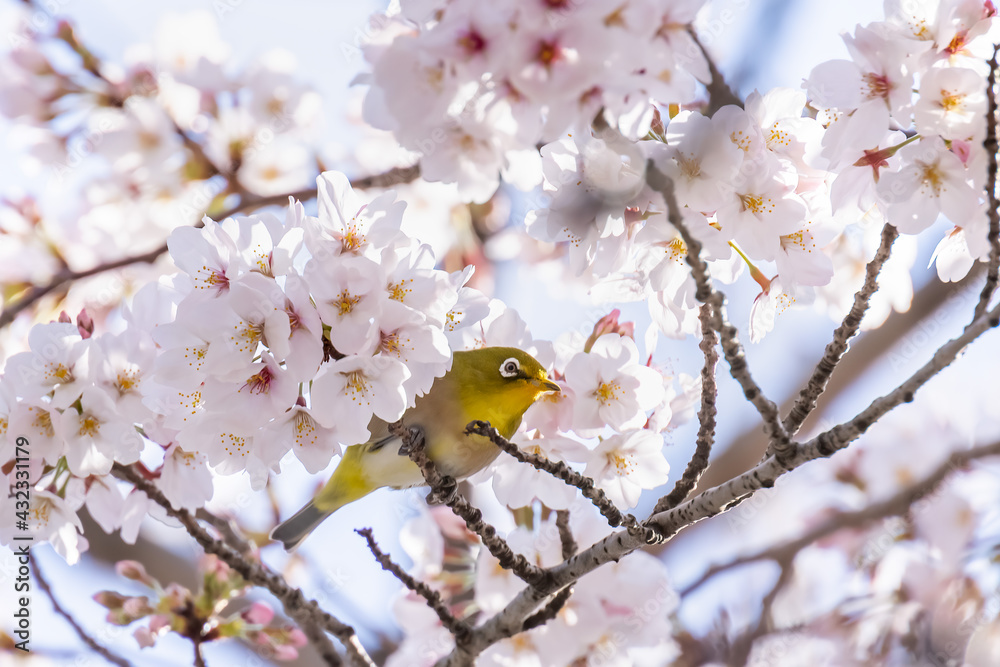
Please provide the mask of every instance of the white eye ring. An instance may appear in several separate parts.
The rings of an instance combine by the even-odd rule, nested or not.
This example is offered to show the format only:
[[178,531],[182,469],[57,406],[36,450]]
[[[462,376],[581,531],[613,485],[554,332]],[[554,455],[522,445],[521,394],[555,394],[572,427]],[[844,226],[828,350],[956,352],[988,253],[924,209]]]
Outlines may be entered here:
[[516,377],[520,371],[520,364],[516,358],[509,358],[503,362],[500,368],[500,373],[503,377],[508,378]]

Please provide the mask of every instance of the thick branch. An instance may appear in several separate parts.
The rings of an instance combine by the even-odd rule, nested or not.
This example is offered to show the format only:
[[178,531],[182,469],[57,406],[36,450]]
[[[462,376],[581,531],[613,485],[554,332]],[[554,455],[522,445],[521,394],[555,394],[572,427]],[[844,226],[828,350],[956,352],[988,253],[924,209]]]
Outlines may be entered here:
[[653,510],[654,514],[673,508],[688,497],[709,465],[709,459],[715,435],[717,387],[715,377],[718,355],[716,348],[718,338],[710,323],[711,313],[710,305],[702,304],[699,315],[703,334],[699,346],[703,353],[705,361],[701,372],[702,392],[699,414],[699,429],[696,439],[696,449],[684,472],[670,493],[659,500]]
[[885,500],[873,503],[859,510],[837,513],[799,537],[734,559],[722,564],[714,565],[681,592],[681,596],[686,596],[696,590],[711,578],[721,573],[750,563],[767,560],[783,563],[789,562],[801,551],[813,543],[842,530],[860,527],[873,521],[904,514],[918,500],[934,492],[953,472],[967,467],[971,461],[992,456],[1000,456],[1000,442],[955,452],[947,458],[929,475],[922,480],[904,488]]
[[864,316],[868,309],[872,295],[877,291],[879,273],[890,255],[892,245],[899,234],[894,226],[887,224],[882,230],[881,243],[874,257],[867,265],[864,284],[855,295],[854,302],[848,314],[834,333],[833,339],[827,346],[824,353],[784,422],[784,427],[788,433],[794,435],[815,407],[819,396],[823,393],[835,369],[848,348],[850,340],[857,334]]
[[35,579],[38,583],[39,587],[49,598],[55,612],[64,618],[80,638],[89,648],[109,662],[120,667],[132,667],[130,663],[100,644],[90,636],[79,624],[60,604],[54,595],[48,582],[43,575],[35,557],[29,557],[29,561]]
[[[978,289],[979,274],[985,273],[985,267],[974,268],[966,278],[954,285],[931,280],[914,295],[912,306],[904,313],[892,312],[884,325],[852,340],[851,353],[844,356],[806,423],[815,422],[821,415],[824,406],[828,406],[852,387],[854,382],[870,368],[872,361],[898,348],[900,341],[906,341],[919,329],[935,318],[940,322],[951,319],[968,303],[975,300],[971,292]],[[732,437],[731,442],[740,445],[725,447],[712,460],[712,465],[699,481],[696,492],[710,488],[747,471],[760,462],[768,444],[765,436],[755,425]],[[781,412],[786,415],[792,410],[798,392],[783,402]],[[802,387],[811,373],[812,368],[794,385]]]
[[997,287],[1000,276],[1000,213],[996,193],[998,163],[997,158],[998,147],[997,132],[997,100],[995,88],[998,64],[996,47],[993,56],[989,62],[989,70],[987,90],[988,109],[986,120],[986,138],[983,144],[987,154],[988,166],[986,189],[989,221],[988,240],[990,249],[986,283],[984,285],[975,312],[974,320],[984,313]]
[[213,539],[188,510],[175,508],[155,485],[131,468],[116,463],[112,471],[115,476],[132,484],[165,510],[167,514],[178,520],[205,551],[217,556],[249,582],[267,589],[283,604],[287,613],[299,623],[329,665],[341,665],[341,660],[325,635],[324,630],[333,634],[344,644],[350,662],[355,665],[374,667],[374,663],[364,649],[351,626],[343,623],[319,607],[315,601],[307,599],[300,589],[292,587],[279,576],[260,563],[251,561],[223,542]]
[[469,626],[464,622],[454,617],[449,610],[441,597],[440,593],[407,573],[386,554],[382,552],[374,538],[371,528],[362,528],[354,531],[366,539],[368,547],[382,568],[392,574],[410,590],[423,597],[431,608],[438,616],[445,628],[449,630],[455,638],[457,643],[464,641],[470,632]]
[[389,426],[390,432],[400,436],[403,440],[401,451],[407,453],[413,462],[419,467],[424,478],[431,490],[430,498],[433,502],[446,505],[458,516],[464,520],[468,528],[479,536],[483,543],[504,569],[508,569],[532,587],[538,585],[545,580],[546,574],[544,570],[530,563],[521,555],[514,552],[502,537],[497,535],[496,528],[483,520],[481,511],[473,506],[458,492],[457,483],[453,478],[440,474],[435,464],[428,456],[425,449],[425,442],[422,430],[418,428],[407,429],[400,421]]
[[740,385],[747,400],[753,404],[762,418],[771,442],[769,449],[783,462],[794,453],[795,448],[781,422],[777,406],[766,397],[750,373],[742,346],[739,341],[736,328],[727,320],[724,295],[713,287],[707,264],[701,257],[702,244],[690,232],[684,223],[672,180],[660,171],[651,159],[647,165],[647,181],[651,188],[661,193],[666,203],[669,222],[678,230],[687,248],[687,260],[696,284],[696,299],[712,308],[711,319],[712,328],[719,332],[724,355],[730,368],[731,375]]

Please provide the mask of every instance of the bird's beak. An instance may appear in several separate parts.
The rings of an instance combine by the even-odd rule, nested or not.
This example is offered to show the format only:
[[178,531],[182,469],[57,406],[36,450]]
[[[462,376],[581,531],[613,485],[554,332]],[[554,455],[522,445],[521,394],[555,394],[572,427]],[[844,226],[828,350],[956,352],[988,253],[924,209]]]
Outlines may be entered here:
[[547,379],[535,378],[530,381],[536,386],[544,392],[559,392],[560,388],[558,384]]

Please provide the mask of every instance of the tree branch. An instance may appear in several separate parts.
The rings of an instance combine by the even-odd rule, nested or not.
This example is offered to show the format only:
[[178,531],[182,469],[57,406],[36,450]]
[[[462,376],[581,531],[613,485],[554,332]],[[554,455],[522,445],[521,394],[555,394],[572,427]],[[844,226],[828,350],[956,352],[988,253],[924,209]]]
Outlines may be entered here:
[[[785,461],[779,463],[777,454],[772,455],[749,471],[718,486],[705,491],[675,508],[653,515],[643,523],[657,527],[664,539],[668,539],[684,528],[725,511],[735,503],[763,488],[771,488],[777,478],[809,461],[829,456],[850,444],[879,418],[901,403],[912,400],[914,393],[941,370],[951,364],[962,350],[987,330],[1000,325],[1000,306],[997,306],[939,349],[927,363],[889,394],[876,400],[865,410],[849,422],[834,428],[795,449]],[[563,564],[549,569],[545,584],[523,590],[500,612],[476,628],[469,642],[438,662],[438,667],[463,665],[494,643],[520,632],[524,618],[528,617],[548,595],[577,580],[607,562],[616,561],[644,545],[639,537],[626,531],[618,531],[577,554]]]
[[788,433],[794,435],[815,407],[819,396],[823,393],[835,369],[848,348],[850,340],[857,334],[864,316],[868,309],[871,298],[878,288],[878,277],[882,268],[890,255],[892,246],[899,233],[893,225],[886,224],[882,232],[881,243],[874,257],[867,265],[864,284],[855,295],[854,302],[848,314],[834,332],[833,340],[827,345],[823,356],[800,393],[792,409],[784,421],[784,427]]
[[38,583],[39,587],[49,598],[55,612],[64,618],[80,638],[89,648],[109,662],[120,667],[132,667],[130,663],[100,644],[90,636],[79,624],[60,604],[54,595],[48,582],[43,575],[35,557],[28,558],[35,579]]
[[401,452],[407,453],[412,461],[419,467],[424,478],[432,490],[428,501],[446,505],[465,522],[468,528],[479,536],[483,543],[504,569],[508,569],[532,587],[539,585],[546,577],[546,571],[530,563],[521,555],[514,552],[502,537],[497,536],[496,528],[483,520],[481,511],[473,506],[458,492],[457,483],[453,478],[440,474],[435,464],[426,453],[424,436],[421,428],[407,428],[401,421],[389,425],[390,432],[401,437],[403,441]]
[[[168,251],[165,243],[147,252],[118,259],[81,271],[63,270],[44,285],[31,287],[15,302],[5,307],[0,316],[0,328],[7,326],[21,312],[48,294],[69,283],[101,273],[140,263],[152,263]],[[314,199],[318,193],[315,187],[276,195],[260,196],[246,196],[237,204],[215,215],[215,219],[221,220],[246,211],[267,206],[285,204],[290,197],[302,201]],[[383,188],[411,182],[419,176],[419,167],[395,167],[383,173],[351,180],[351,186],[358,189]],[[203,223],[199,221],[193,226],[201,227]]]
[[213,539],[198,523],[192,514],[186,510],[174,508],[166,497],[153,483],[131,468],[116,463],[111,471],[115,476],[132,484],[165,510],[167,514],[178,520],[205,551],[216,555],[249,582],[267,589],[283,604],[287,614],[298,622],[329,665],[341,665],[341,660],[326,636],[324,630],[333,634],[344,644],[350,664],[366,667],[376,667],[358,639],[353,628],[343,623],[321,608],[315,601],[307,599],[300,589],[292,587],[281,577],[261,563],[251,561],[223,542]]
[[461,643],[469,636],[470,628],[466,623],[454,617],[449,610],[441,597],[440,593],[423,582],[419,581],[406,572],[386,554],[382,552],[374,538],[371,528],[355,529],[358,534],[365,538],[369,549],[383,569],[391,573],[410,590],[423,597],[445,626],[455,638],[456,643]]
[[715,331],[711,326],[711,308],[706,304],[702,304],[699,315],[702,329],[702,339],[699,345],[705,359],[701,374],[702,389],[701,406],[699,413],[699,429],[696,439],[696,449],[684,472],[670,493],[659,500],[653,510],[654,514],[673,508],[685,500],[695,487],[708,466],[715,435],[717,387],[715,378],[718,355],[716,348],[718,338]]
[[773,586],[761,601],[761,610],[756,623],[739,636],[731,643],[730,653],[727,663],[735,667],[742,667],[746,665],[755,641],[771,632],[773,625],[773,607],[779,593],[791,580],[794,572],[794,568],[791,562],[779,562],[780,570],[779,575]]
[[[979,289],[972,284],[977,282],[980,273],[985,273],[985,267],[976,267],[959,283],[949,284],[931,280],[914,295],[912,306],[904,313],[892,312],[884,325],[855,338],[851,344],[851,354],[845,354],[805,424],[816,420],[821,416],[824,405],[829,405],[850,388],[870,367],[873,361],[893,352],[899,345],[924,327],[952,319],[965,303],[975,300],[971,293]],[[723,448],[713,459],[710,467],[699,481],[696,492],[718,485],[750,469],[761,461],[768,444],[765,435],[755,426],[751,426],[732,438],[731,442],[740,444]],[[787,414],[792,409],[797,393],[783,402],[781,412]],[[792,386],[803,387],[812,370]]]
[[667,205],[668,220],[680,233],[687,249],[687,260],[696,284],[696,297],[698,301],[711,307],[711,327],[719,332],[724,355],[730,368],[731,375],[740,385],[747,400],[753,404],[762,418],[771,442],[768,448],[783,462],[794,453],[795,448],[781,422],[777,406],[767,398],[751,375],[742,346],[739,341],[736,328],[727,320],[724,295],[713,288],[707,264],[701,257],[702,244],[690,232],[684,223],[672,180],[658,169],[651,159],[647,164],[647,182],[651,188],[661,193]]
[[567,560],[575,554],[578,550],[578,546],[569,525],[569,510],[557,510],[555,524],[559,534],[561,543],[563,560]]
[[195,518],[209,524],[217,531],[224,542],[239,553],[246,555],[252,554],[256,547],[248,540],[238,533],[232,521],[216,515],[203,508],[199,508],[195,514]]
[[722,107],[728,105],[735,105],[743,108],[744,104],[742,99],[732,91],[710,55],[692,26],[688,25],[686,29],[700,51],[706,62],[711,76],[711,81],[705,86],[710,97],[706,116],[711,116]]
[[997,153],[999,149],[997,137],[997,100],[995,88],[998,65],[998,51],[999,47],[995,47],[994,53],[989,63],[989,70],[987,90],[988,109],[986,119],[986,138],[983,144],[987,154],[988,168],[986,190],[987,196],[989,223],[988,240],[990,248],[987,276],[974,316],[975,320],[984,313],[1000,279],[1000,213],[996,193],[998,164]]
[[643,529],[632,515],[628,514],[623,515],[600,488],[596,486],[594,480],[572,470],[563,462],[554,462],[541,455],[524,452],[515,445],[501,436],[497,430],[485,421],[476,420],[469,423],[466,428],[466,434],[474,434],[486,437],[498,447],[520,462],[526,463],[539,470],[546,472],[579,490],[601,513],[612,527],[625,526],[628,530],[642,534],[653,543],[658,539],[651,531]]
[[571,596],[573,591],[573,585],[565,587],[561,590],[550,600],[548,604],[536,613],[526,619],[522,626],[522,631],[527,631],[544,625],[555,618]]
[[791,561],[803,549],[824,538],[842,530],[859,527],[871,522],[906,513],[916,501],[934,492],[953,472],[967,467],[971,461],[992,456],[1000,456],[1000,441],[992,444],[954,452],[947,458],[930,474],[922,480],[904,488],[885,500],[873,503],[859,510],[837,513],[815,526],[799,537],[734,559],[726,563],[714,565],[681,591],[681,596],[687,596],[717,574],[751,563],[766,560],[782,563]]

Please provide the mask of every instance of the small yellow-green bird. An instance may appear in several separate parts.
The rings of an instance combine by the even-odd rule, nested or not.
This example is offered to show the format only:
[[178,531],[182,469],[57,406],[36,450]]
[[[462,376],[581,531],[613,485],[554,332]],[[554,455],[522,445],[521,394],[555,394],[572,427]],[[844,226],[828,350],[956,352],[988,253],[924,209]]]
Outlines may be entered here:
[[[416,399],[415,405],[404,413],[402,421],[407,428],[420,427],[424,432],[427,453],[442,474],[462,479],[483,469],[497,458],[501,450],[484,436],[464,434],[467,424],[474,420],[488,421],[504,438],[510,438],[516,431],[526,410],[545,392],[559,392],[559,386],[548,379],[546,372],[536,359],[519,349],[508,347],[489,347],[454,353],[452,368],[443,376],[436,379],[428,393]],[[311,502],[272,531],[271,539],[282,542],[286,550],[293,550],[327,517],[341,507],[383,487],[400,489],[424,485],[425,481],[419,469],[406,454],[399,451],[403,439],[389,433],[388,423],[374,416],[369,425],[371,436],[369,442],[348,447],[331,478]]]

